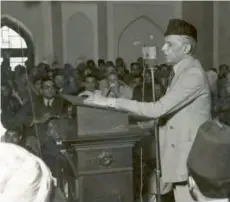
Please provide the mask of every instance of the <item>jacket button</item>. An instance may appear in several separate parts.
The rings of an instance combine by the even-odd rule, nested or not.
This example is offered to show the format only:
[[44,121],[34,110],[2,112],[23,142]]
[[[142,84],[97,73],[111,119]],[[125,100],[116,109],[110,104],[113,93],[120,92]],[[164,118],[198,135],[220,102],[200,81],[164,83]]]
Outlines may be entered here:
[[168,127],[171,129],[173,129],[173,126]]
[[176,146],[173,144],[171,144],[172,148],[174,148]]

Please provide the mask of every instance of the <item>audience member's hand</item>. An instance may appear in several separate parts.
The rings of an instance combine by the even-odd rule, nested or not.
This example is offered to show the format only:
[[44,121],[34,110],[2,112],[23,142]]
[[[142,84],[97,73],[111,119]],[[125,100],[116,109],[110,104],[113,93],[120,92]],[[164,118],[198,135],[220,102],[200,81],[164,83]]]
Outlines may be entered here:
[[48,121],[52,116],[50,113],[45,113],[41,118],[39,121],[40,123],[44,123]]
[[21,99],[18,93],[14,88],[12,91],[12,96],[16,98],[20,103],[22,106],[24,103],[22,99]]
[[116,97],[120,97],[120,91],[119,86],[115,84],[111,84],[110,87],[111,91],[115,96]]

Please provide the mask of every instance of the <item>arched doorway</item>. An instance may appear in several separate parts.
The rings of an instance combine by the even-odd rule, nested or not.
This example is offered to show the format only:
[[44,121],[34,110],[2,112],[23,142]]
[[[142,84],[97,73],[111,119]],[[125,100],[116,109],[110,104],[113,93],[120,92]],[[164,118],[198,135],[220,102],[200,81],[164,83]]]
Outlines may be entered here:
[[[121,32],[118,38],[117,45],[117,56],[124,58],[125,58],[126,62],[129,66],[131,62],[135,62],[136,61],[138,57],[142,56],[142,47],[146,45],[146,46],[150,46],[155,45],[159,48],[163,47],[164,36],[164,32],[162,28],[150,18],[148,16],[142,15],[137,18],[131,21]],[[164,56],[162,52],[158,50],[158,60],[157,58],[158,64],[162,64],[164,61]]]
[[[33,42],[29,34],[17,23],[6,17],[5,17],[1,19],[1,29],[0,31],[1,35],[0,39],[1,47],[1,56],[8,56],[4,58],[7,58],[9,61],[9,63],[11,67],[11,70],[14,71],[15,66],[20,65],[31,67],[34,65],[34,49]],[[2,57],[0,62],[2,62],[3,58]]]

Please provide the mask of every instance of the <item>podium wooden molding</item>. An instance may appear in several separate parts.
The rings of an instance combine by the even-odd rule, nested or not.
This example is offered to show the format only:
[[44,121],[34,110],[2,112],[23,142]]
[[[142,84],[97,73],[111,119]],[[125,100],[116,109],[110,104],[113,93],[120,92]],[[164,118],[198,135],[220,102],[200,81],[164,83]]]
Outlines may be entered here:
[[[77,111],[77,128],[81,127],[81,130],[77,130],[78,132],[75,139],[72,135],[71,138],[64,141],[65,143],[69,145],[69,152],[72,156],[76,169],[76,194],[77,192],[79,202],[133,202],[134,197],[133,188],[133,147],[136,142],[146,135],[145,131],[135,126],[128,126],[128,114],[121,112],[107,109],[82,106],[78,106]],[[95,121],[94,125],[88,125],[83,122],[89,120]],[[97,117],[97,111],[101,116]],[[101,125],[107,123],[111,125]],[[119,127],[122,123],[123,127]],[[102,116],[104,113],[105,117]]]

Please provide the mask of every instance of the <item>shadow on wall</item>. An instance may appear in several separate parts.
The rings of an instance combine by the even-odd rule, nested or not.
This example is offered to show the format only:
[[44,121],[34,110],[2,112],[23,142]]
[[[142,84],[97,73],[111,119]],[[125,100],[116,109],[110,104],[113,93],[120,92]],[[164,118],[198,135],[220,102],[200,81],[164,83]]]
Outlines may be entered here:
[[160,51],[164,41],[164,33],[163,29],[150,18],[144,15],[142,15],[129,23],[122,31],[118,38],[117,47],[117,56],[124,58],[128,66],[131,62],[136,61],[138,57],[142,56],[141,48],[145,45],[148,46],[157,45],[158,49],[158,63],[163,63],[164,59],[163,53]]
[[80,12],[78,12],[68,19],[66,30],[67,30],[66,42],[67,48],[67,61],[75,66],[77,61],[76,62],[77,58],[87,56],[87,58],[94,58],[93,47],[94,47],[93,42],[93,25],[90,19]]

